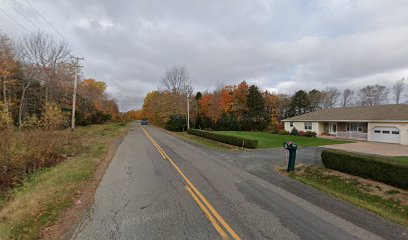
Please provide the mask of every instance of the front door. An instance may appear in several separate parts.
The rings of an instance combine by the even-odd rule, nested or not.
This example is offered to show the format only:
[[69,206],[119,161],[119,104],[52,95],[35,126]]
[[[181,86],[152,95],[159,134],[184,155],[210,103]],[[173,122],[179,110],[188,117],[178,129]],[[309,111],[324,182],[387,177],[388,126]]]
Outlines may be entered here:
[[332,134],[336,134],[337,130],[337,123],[329,123],[329,133]]

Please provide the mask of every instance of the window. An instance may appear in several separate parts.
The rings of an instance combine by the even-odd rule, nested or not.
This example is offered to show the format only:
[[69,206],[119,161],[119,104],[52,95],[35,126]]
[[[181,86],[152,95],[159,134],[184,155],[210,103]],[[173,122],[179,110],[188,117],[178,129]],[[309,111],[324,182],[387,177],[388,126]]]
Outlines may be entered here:
[[381,133],[381,131],[379,130],[374,130],[374,133]]
[[385,134],[390,134],[390,131],[387,130],[383,130],[382,133]]
[[290,127],[293,127],[293,122],[290,122]]
[[310,122],[305,122],[304,125],[304,129],[307,130],[312,130],[312,123]]
[[392,131],[392,134],[399,134],[399,131]]
[[362,132],[363,130],[363,124],[361,123],[347,123],[346,128],[347,131],[349,131]]

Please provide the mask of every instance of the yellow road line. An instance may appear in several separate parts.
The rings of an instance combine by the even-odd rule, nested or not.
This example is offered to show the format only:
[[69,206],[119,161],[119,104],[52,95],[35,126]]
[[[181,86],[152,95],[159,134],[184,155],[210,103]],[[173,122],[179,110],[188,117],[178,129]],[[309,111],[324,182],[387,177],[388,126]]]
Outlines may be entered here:
[[228,239],[228,237],[221,227],[220,226],[217,221],[216,221],[208,210],[198,198],[193,191],[189,186],[186,186],[186,190],[189,192],[192,197],[196,202],[205,214],[214,227],[218,232],[221,235],[222,239]]
[[240,238],[235,232],[218,213],[212,206],[198,190],[174,162],[160,146],[150,135],[143,127],[141,127],[144,132],[148,138],[158,150],[161,154],[165,156],[173,166],[179,173],[186,182],[188,185],[197,195],[210,211],[221,224],[229,233],[235,240],[240,240]]
[[161,155],[162,155],[163,159],[166,159],[165,154],[164,156],[163,151],[160,147],[154,140],[147,132],[146,130],[142,128],[142,129],[145,133],[148,138],[152,143],[158,150]]

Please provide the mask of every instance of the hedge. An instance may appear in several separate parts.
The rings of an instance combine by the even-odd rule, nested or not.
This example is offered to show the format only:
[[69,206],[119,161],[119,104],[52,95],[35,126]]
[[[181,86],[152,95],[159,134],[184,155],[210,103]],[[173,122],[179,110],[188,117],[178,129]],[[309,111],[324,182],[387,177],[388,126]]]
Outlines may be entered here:
[[405,189],[408,189],[408,164],[403,162],[397,161],[389,157],[385,157],[354,153],[336,150],[323,150],[321,155],[324,166],[327,168],[347,173],[365,178],[369,178],[374,180],[379,181],[398,187]]
[[250,148],[256,148],[257,144],[258,144],[258,140],[243,138],[242,137],[230,136],[218,133],[195,129],[188,129],[187,133],[191,134],[206,138],[220,142],[241,147]]

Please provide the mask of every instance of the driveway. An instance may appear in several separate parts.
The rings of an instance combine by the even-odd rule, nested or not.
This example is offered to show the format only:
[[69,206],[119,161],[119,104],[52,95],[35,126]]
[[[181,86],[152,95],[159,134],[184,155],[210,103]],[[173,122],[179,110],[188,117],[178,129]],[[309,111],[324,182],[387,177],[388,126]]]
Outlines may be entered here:
[[381,155],[386,156],[408,156],[408,146],[401,145],[397,144],[382,143],[376,142],[356,142],[354,143],[334,145],[321,146],[325,148],[326,148],[342,150],[356,152],[371,154]]

